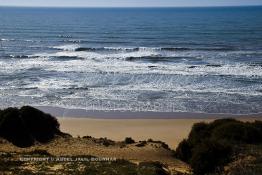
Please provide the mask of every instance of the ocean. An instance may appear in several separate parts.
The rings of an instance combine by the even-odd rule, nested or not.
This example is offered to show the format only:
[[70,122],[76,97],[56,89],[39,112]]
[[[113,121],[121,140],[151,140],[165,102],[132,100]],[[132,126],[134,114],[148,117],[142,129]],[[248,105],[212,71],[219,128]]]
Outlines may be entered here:
[[31,105],[38,106],[51,106],[68,108],[72,109],[137,111],[170,112],[215,113],[232,114],[262,113],[262,7],[221,7],[199,8],[30,8],[0,7],[0,107]]

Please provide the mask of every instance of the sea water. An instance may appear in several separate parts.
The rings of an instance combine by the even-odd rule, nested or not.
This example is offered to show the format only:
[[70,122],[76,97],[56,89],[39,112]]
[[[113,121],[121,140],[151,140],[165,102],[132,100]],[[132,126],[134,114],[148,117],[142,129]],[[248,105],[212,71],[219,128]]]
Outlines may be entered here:
[[0,7],[0,107],[29,105],[46,106],[54,106],[95,110],[153,111],[160,112],[191,112],[241,114],[258,113],[262,112],[262,7],[171,8],[20,8]]

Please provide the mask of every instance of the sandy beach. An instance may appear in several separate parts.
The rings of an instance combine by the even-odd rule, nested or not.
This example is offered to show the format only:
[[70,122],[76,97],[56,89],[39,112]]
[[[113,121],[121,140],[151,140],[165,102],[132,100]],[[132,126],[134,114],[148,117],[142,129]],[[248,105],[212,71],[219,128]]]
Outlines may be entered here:
[[[204,122],[209,123],[220,118],[192,118],[189,114],[187,118],[160,119],[140,118],[129,119],[105,118],[57,117],[58,121],[53,117],[34,108],[27,106],[19,109],[15,108],[10,108],[1,112],[2,117],[10,116],[12,118],[4,120],[3,128],[11,134],[0,138],[0,164],[4,162],[7,156],[11,155],[11,166],[8,168],[0,167],[0,171],[9,172],[10,168],[15,168],[15,172],[24,171],[32,171],[35,175],[39,172],[62,172],[58,174],[72,174],[71,170],[82,172],[90,172],[90,168],[94,168],[92,158],[99,159],[122,160],[114,165],[110,162],[96,162],[100,167],[96,166],[96,170],[116,172],[116,167],[120,169],[127,166],[135,171],[137,167],[146,165],[150,170],[158,172],[156,168],[171,175],[178,174],[192,174],[194,167],[189,163],[178,157],[185,154],[181,150],[181,146],[174,152],[179,143],[188,136],[194,123]],[[195,150],[195,148],[206,148],[202,144],[209,145],[207,150],[211,149],[211,155],[217,148],[225,150],[225,156],[230,157],[231,153],[226,151],[234,146],[225,147],[213,140],[223,139],[227,137],[213,134],[216,132],[221,133],[226,132],[234,136],[238,136],[237,140],[247,144],[234,162],[229,162],[230,171],[234,171],[235,164],[239,162],[245,162],[244,164],[248,166],[260,159],[261,155],[261,137],[261,122],[251,123],[256,120],[261,120],[261,117],[243,116],[237,116],[238,120],[251,122],[247,123],[231,120],[227,120],[214,124],[217,126],[212,129],[208,128],[204,131],[210,132],[212,139],[207,135],[201,135],[188,138],[184,143],[188,144],[190,139],[201,138],[203,142],[199,142],[187,151]],[[39,167],[39,163],[31,160],[29,156],[40,156],[41,159],[57,158],[67,162],[66,164],[59,162],[44,162]],[[32,124],[31,120],[25,120],[29,117],[35,119],[33,123],[35,129],[44,126],[48,129],[37,130],[31,129],[29,133],[23,133],[26,125],[29,129]],[[43,141],[41,135],[43,133],[50,134],[54,133],[52,137],[47,141]],[[19,160],[22,166],[14,166],[12,162]],[[221,159],[225,159],[224,155],[220,158],[212,155],[212,158]],[[261,164],[255,164],[256,169],[260,168]],[[127,169],[124,169],[120,174],[126,174]],[[25,161],[21,157],[29,157]],[[134,140],[130,139],[124,139],[131,136]],[[12,139],[13,135],[18,139]],[[50,126],[55,129],[49,130]],[[242,163],[236,165],[241,167]],[[149,173],[155,175],[160,173]],[[65,133],[70,133],[72,137]],[[234,145],[236,141],[231,141]],[[194,151],[192,155],[197,155]],[[14,129],[13,126],[19,126]],[[11,113],[15,115],[7,115]],[[252,156],[254,152],[256,156]],[[87,161],[83,161],[84,157]],[[33,142],[30,141],[33,137]]]
[[[117,141],[122,141],[127,137],[131,137],[137,141],[146,140],[150,138],[154,140],[160,140],[166,142],[171,148],[175,149],[178,144],[182,140],[187,137],[194,123],[201,122],[210,122],[215,119],[101,119],[79,118],[58,118],[60,125],[61,131],[69,133],[75,137],[80,136],[90,136],[98,138],[103,137]],[[243,118],[240,120],[247,121],[253,121],[258,119],[256,118]]]

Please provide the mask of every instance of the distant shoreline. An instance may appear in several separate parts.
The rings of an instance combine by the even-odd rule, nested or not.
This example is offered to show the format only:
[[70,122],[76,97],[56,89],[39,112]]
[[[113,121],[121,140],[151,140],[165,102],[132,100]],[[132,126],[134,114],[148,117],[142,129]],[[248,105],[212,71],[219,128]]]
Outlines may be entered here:
[[254,114],[223,114],[201,113],[179,112],[159,112],[143,111],[139,112],[127,111],[101,111],[95,110],[75,109],[71,109],[59,107],[45,106],[33,106],[45,112],[57,117],[62,118],[80,118],[101,119],[208,119],[229,118],[244,119],[246,118],[251,119],[249,118],[257,119],[255,118],[261,119],[262,117],[262,113]]

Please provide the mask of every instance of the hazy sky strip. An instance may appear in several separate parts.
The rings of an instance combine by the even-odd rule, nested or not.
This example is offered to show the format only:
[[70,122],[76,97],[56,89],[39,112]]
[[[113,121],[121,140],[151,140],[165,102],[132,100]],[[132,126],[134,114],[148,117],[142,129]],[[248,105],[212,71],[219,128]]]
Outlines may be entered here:
[[262,5],[262,0],[0,0],[0,5],[3,6],[45,6],[50,7],[48,6],[59,7],[168,7],[195,6],[232,6],[255,5]]

